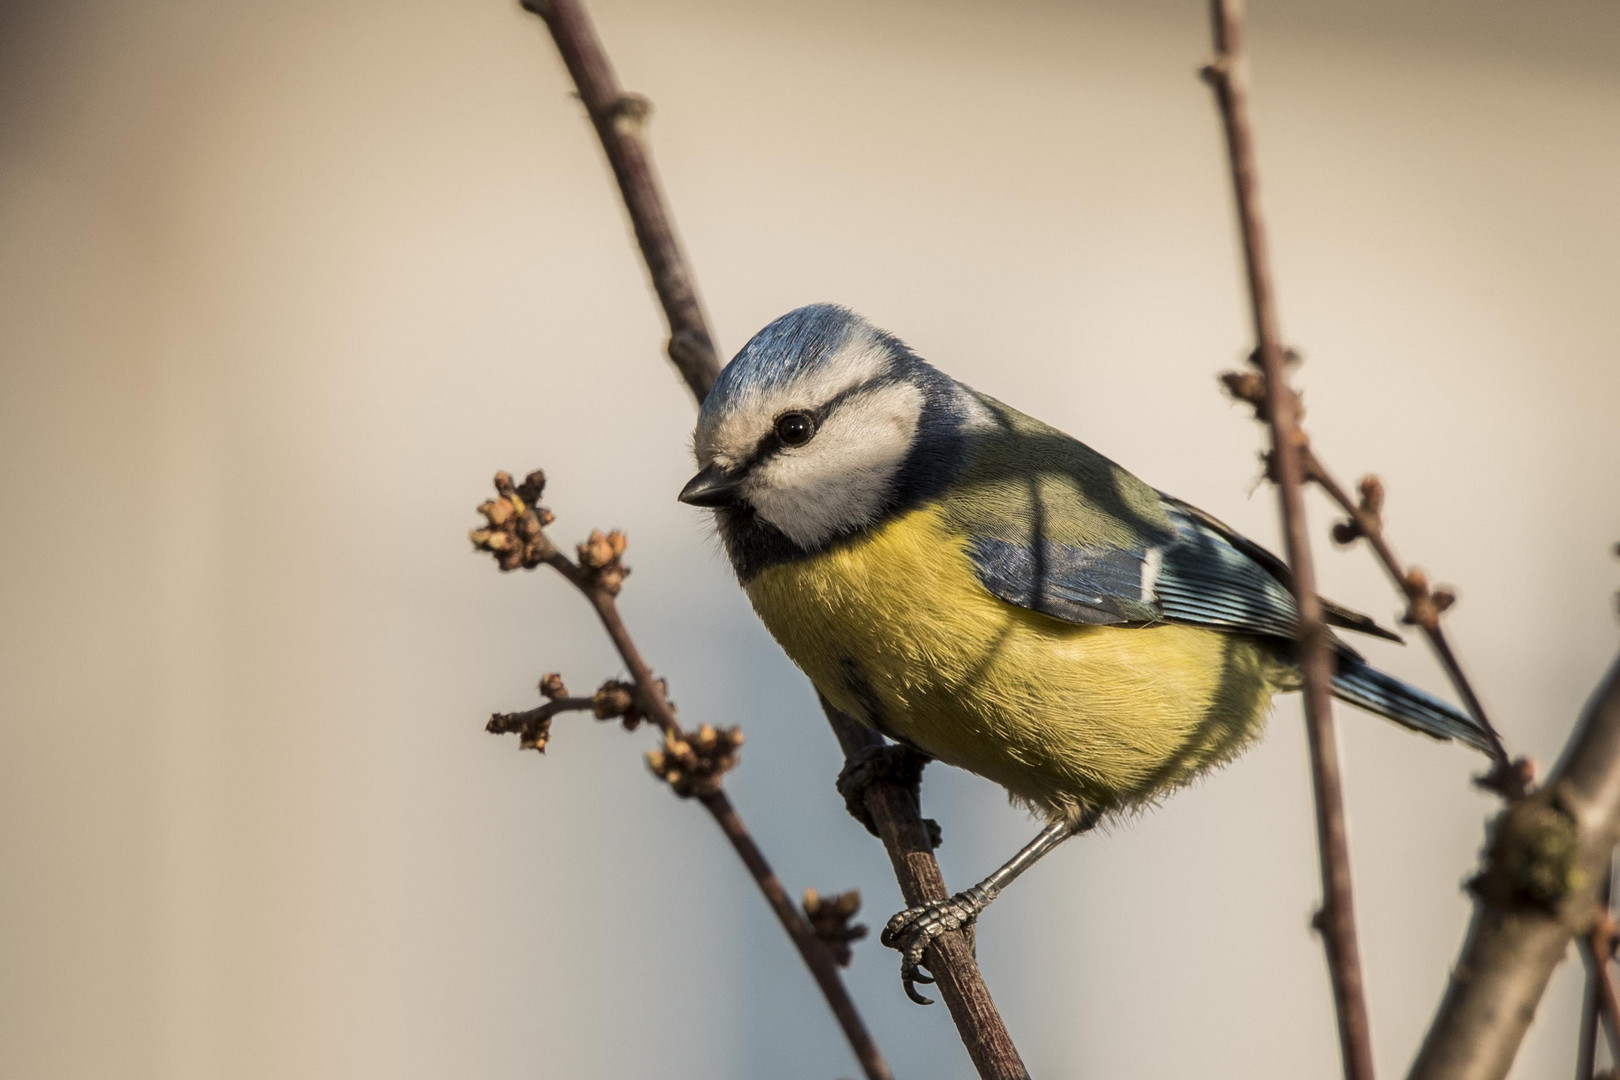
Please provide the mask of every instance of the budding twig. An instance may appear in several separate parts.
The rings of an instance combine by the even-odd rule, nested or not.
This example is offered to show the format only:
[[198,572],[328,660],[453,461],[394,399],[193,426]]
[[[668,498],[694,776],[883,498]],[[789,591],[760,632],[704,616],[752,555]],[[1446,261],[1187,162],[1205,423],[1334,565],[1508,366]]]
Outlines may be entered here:
[[1323,894],[1321,926],[1334,994],[1344,1073],[1350,1080],[1372,1080],[1373,1056],[1354,916],[1342,786],[1330,704],[1332,658],[1322,605],[1317,593],[1302,491],[1308,442],[1299,422],[1301,411],[1298,395],[1287,385],[1285,353],[1276,313],[1263,223],[1259,212],[1252,131],[1248,115],[1248,69],[1243,47],[1242,0],[1211,0],[1215,58],[1202,72],[1215,94],[1226,138],[1244,253],[1257,357],[1263,378],[1263,411],[1271,432],[1270,468],[1276,483],[1298,615],[1298,637],[1305,713],[1314,787]]
[[541,680],[540,691],[548,703],[525,713],[496,715],[487,726],[491,732],[519,732],[524,746],[544,750],[552,717],[562,711],[591,711],[598,720],[619,719],[628,731],[647,720],[663,732],[663,745],[647,754],[648,766],[681,798],[696,798],[709,812],[732,845],[807,965],[869,1080],[892,1080],[892,1075],[841,979],[831,950],[793,904],[721,786],[721,777],[735,766],[743,737],[736,728],[718,729],[705,724],[689,735],[678,721],[664,681],[656,678],[635,644],[617,608],[616,598],[630,569],[621,561],[628,544],[623,532],[594,532],[576,548],[578,562],[561,553],[544,530],[555,518],[539,501],[546,487],[544,473],[535,470],[519,485],[504,471],[494,477],[497,497],[477,507],[487,525],[469,533],[475,548],[492,554],[503,571],[549,565],[587,598],[631,674],[630,681],[608,680],[589,698],[570,698],[560,676],[550,673]]
[[1376,476],[1365,476],[1358,486],[1359,498],[1353,499],[1314,452],[1307,453],[1308,476],[1349,516],[1334,526],[1333,539],[1344,545],[1364,538],[1396,586],[1401,590],[1409,605],[1402,621],[1420,628],[1468,712],[1489,739],[1496,765],[1480,784],[1509,797],[1522,797],[1534,780],[1533,766],[1526,760],[1513,761],[1442,629],[1441,616],[1455,604],[1456,596],[1448,587],[1431,588],[1425,574],[1417,568],[1403,565],[1386,536],[1381,512],[1384,499],[1384,486]]
[[654,289],[670,326],[667,355],[700,401],[720,366],[692,275],[664,203],[644,133],[652,104],[644,97],[624,92],[583,8],[576,0],[522,0],[524,8],[544,19],[599,138],[617,182]]
[[803,910],[815,933],[831,950],[836,962],[843,967],[848,967],[853,960],[852,943],[866,938],[870,930],[865,925],[850,922],[860,907],[860,894],[856,889],[824,897],[812,888],[806,888],[803,899]]
[[[1332,527],[1333,541],[1344,546],[1364,539],[1408,604],[1402,622],[1420,628],[1471,717],[1487,736],[1495,763],[1490,773],[1478,780],[1479,785],[1509,798],[1523,797],[1534,781],[1534,764],[1525,759],[1512,759],[1445,635],[1440,617],[1456,603],[1456,594],[1446,586],[1432,587],[1422,569],[1401,563],[1386,535],[1382,515],[1386,490],[1377,476],[1363,477],[1356,498],[1338,481],[1308,442],[1302,442],[1304,479],[1315,484],[1348,515]],[[1254,405],[1258,418],[1265,419],[1266,378],[1256,371],[1224,372],[1219,379],[1233,398]],[[1268,458],[1268,477],[1275,480],[1273,462]]]

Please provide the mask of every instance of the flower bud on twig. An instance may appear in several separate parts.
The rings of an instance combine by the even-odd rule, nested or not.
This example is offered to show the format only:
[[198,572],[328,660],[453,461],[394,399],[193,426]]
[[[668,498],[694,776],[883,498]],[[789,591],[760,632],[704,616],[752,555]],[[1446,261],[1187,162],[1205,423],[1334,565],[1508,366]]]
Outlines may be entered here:
[[647,752],[646,759],[651,770],[670,785],[680,797],[709,795],[719,791],[720,778],[737,765],[737,752],[744,740],[741,731],[735,727],[719,729],[703,723],[695,732],[681,738],[667,731],[662,748]]
[[803,911],[815,935],[827,946],[837,964],[842,967],[849,967],[853,959],[852,944],[866,937],[869,931],[867,925],[850,922],[860,905],[860,895],[857,889],[823,897],[814,888],[806,888],[803,900]]

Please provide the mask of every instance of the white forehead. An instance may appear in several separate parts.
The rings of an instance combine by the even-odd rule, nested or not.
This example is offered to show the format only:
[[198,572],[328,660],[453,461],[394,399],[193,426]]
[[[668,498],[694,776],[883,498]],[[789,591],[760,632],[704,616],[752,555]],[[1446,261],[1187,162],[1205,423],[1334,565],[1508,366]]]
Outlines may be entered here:
[[886,374],[890,368],[889,350],[873,329],[860,325],[833,351],[819,363],[783,383],[752,382],[739,387],[733,400],[718,415],[702,417],[695,435],[695,453],[700,465],[718,464],[723,468],[732,467],[748,458],[782,413],[796,409],[815,409],[848,390]]

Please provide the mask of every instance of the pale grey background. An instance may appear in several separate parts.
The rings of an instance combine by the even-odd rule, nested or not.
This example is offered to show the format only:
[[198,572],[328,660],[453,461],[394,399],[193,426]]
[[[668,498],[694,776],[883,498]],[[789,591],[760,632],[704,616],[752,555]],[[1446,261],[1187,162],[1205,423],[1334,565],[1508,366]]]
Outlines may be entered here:
[[[698,513],[678,505],[692,406],[660,357],[661,329],[601,158],[541,26],[510,3],[420,0],[212,4],[107,0],[0,8],[0,719],[0,1073],[17,1077],[831,1077],[855,1070],[803,971],[710,824],[645,777],[641,737],[571,719],[544,760],[481,733],[488,710],[526,706],[543,669],[585,688],[617,668],[577,597],[546,576],[500,577],[463,539],[493,469],[548,468],[559,539],[618,525],[632,536],[626,611],[689,719],[743,723],[750,741],[731,790],[791,888],[860,886],[876,921],[899,903],[879,847],[846,818],[830,786],[839,761],[807,688],[748,613]],[[1226,180],[1209,94],[1192,74],[1207,46],[1202,4],[598,3],[592,5],[627,84],[654,97],[657,155],[725,349],[789,307],[824,298],[853,304],[956,375],[1086,439],[1149,479],[1273,543],[1272,499],[1253,490],[1258,431],[1214,386],[1247,343]],[[1382,472],[1398,547],[1462,589],[1455,640],[1516,748],[1547,760],[1615,645],[1611,543],[1619,538],[1620,14],[1608,3],[1259,4],[1253,36],[1261,158],[1286,332],[1310,357],[1302,375],[1318,446],[1347,475]],[[1038,1076],[1331,1076],[1337,1059],[1321,951],[1305,927],[1317,890],[1302,732],[1290,700],[1261,749],[1153,814],[1063,851],[1000,902],[981,933],[983,967]],[[1346,710],[1342,722],[1367,968],[1381,1065],[1399,1074],[1440,991],[1468,909],[1461,892],[1490,802],[1467,785],[1477,759]],[[849,977],[897,1070],[910,1077],[969,1074],[946,1014],[903,1002],[892,955],[866,942]],[[925,786],[953,882],[978,877],[1032,830],[990,785],[940,767]],[[1580,981],[1569,965],[1547,998],[1517,1076],[1567,1074]],[[1323,555],[1329,594],[1383,616],[1397,607],[1377,571],[1357,553]],[[1374,650],[1394,670],[1440,691],[1444,680],[1420,647]]]

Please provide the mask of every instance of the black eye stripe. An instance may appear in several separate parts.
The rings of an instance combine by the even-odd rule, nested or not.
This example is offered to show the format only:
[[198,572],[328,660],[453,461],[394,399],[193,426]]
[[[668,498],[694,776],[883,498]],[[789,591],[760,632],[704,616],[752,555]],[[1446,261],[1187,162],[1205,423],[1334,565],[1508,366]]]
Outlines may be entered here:
[[792,413],[803,413],[810,417],[817,431],[824,426],[827,418],[841,405],[851,398],[870,391],[902,382],[890,373],[884,373],[852,385],[840,392],[818,407],[793,408],[779,414],[770,431],[760,439],[751,455],[734,470],[738,474],[750,470],[761,461],[789,446],[778,435],[775,424],[783,417]]

